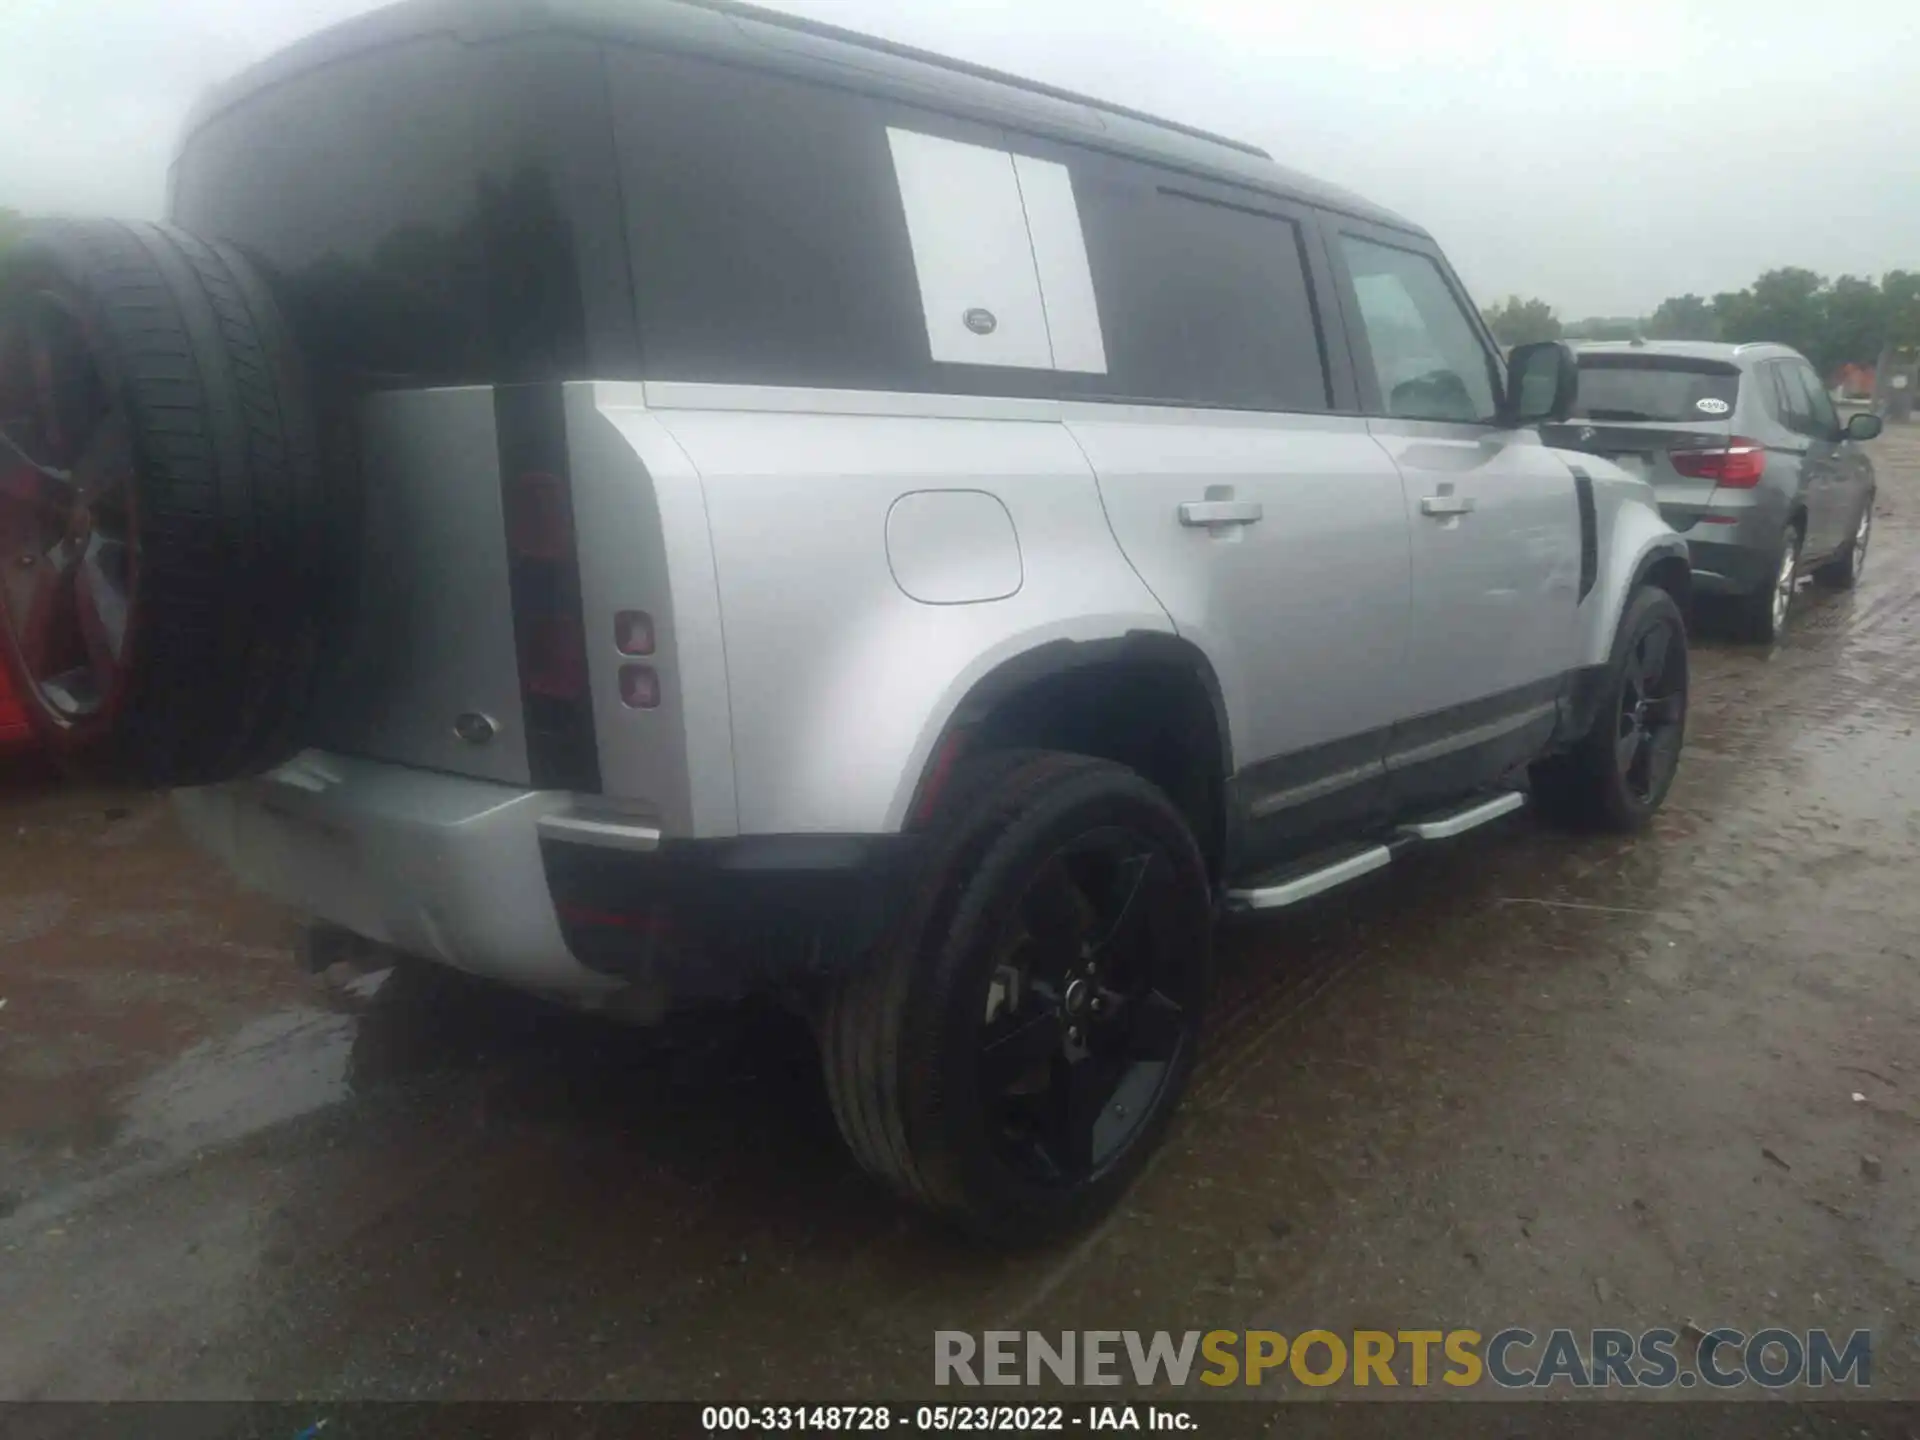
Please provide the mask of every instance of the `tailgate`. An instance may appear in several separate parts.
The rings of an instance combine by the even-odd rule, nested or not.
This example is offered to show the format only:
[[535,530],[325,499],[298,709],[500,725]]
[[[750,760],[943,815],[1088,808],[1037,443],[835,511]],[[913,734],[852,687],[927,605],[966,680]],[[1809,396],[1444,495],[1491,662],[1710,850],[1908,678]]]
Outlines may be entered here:
[[[317,704],[312,742],[330,751],[522,786],[531,779],[509,578],[494,395],[489,386],[378,394],[363,402],[360,435],[364,496],[356,563],[358,590],[351,626]],[[464,739],[455,725],[466,715],[485,716],[492,734]]]
[[1742,372],[1730,363],[1707,358],[1640,351],[1580,354],[1580,388],[1570,422],[1543,428],[1543,438],[1554,447],[1602,456],[1649,481],[1655,488],[1663,516],[1676,530],[1688,530],[1708,507],[1715,488],[1714,480],[1682,474],[1671,461],[1675,452],[1724,450],[1732,440]]
[[1663,517],[1677,530],[1687,530],[1708,507],[1715,488],[1714,481],[1680,474],[1671,462],[1673,451],[1724,450],[1733,436],[1730,422],[1680,425],[1578,422],[1542,428],[1543,439],[1553,447],[1602,456],[1653,484]]
[[359,415],[364,499],[359,524],[357,604],[339,639],[309,743],[331,753],[524,787],[592,796],[611,811],[643,814],[673,836],[735,834],[730,715],[710,538],[699,476],[645,407],[640,385],[570,382],[392,392],[369,397]]

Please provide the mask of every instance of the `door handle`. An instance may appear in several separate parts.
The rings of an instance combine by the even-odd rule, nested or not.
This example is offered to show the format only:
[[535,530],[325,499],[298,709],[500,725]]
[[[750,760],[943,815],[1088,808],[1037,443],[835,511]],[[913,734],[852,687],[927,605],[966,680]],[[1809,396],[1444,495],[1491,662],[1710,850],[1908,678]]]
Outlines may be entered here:
[[1449,495],[1424,496],[1421,502],[1421,512],[1427,516],[1444,517],[1464,515],[1474,512],[1476,503],[1473,497]]
[[1262,504],[1254,501],[1208,500],[1181,503],[1178,508],[1178,517],[1181,525],[1191,527],[1205,527],[1252,524],[1263,518]]

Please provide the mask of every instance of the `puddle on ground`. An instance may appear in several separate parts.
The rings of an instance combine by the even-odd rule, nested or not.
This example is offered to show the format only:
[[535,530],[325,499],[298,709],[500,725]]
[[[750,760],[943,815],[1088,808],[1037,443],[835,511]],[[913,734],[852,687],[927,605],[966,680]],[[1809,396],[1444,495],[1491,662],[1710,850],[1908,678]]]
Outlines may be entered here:
[[226,1037],[197,1044],[140,1083],[122,1105],[123,1126],[118,1141],[156,1158],[176,1156],[227,1143],[342,1101],[349,1094],[349,1068],[357,1022],[353,1016],[316,1009],[299,1008],[257,1017]]

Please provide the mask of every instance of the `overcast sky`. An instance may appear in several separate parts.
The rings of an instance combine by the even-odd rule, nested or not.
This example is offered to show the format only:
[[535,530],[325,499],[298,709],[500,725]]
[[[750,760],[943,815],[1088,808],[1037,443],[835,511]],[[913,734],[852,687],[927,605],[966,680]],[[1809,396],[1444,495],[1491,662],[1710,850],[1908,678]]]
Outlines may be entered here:
[[[1419,221],[1439,236],[1483,304],[1511,291],[1546,298],[1565,317],[1643,312],[1668,294],[1736,289],[1770,266],[1799,263],[1827,274],[1920,268],[1920,0],[1852,0],[1841,7],[1773,0],[1450,0],[783,0],[786,8],[1074,88],[1259,142],[1280,161],[1358,191]],[[184,111],[200,88],[306,32],[371,6],[363,0],[0,0],[0,207],[157,216],[167,154]]]

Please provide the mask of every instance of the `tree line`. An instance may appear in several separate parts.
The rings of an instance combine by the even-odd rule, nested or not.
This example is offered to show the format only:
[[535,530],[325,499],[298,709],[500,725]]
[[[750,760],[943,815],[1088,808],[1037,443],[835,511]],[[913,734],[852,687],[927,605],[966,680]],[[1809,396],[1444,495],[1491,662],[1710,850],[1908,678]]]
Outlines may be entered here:
[[1746,288],[1705,297],[1689,293],[1664,299],[1649,316],[1597,317],[1563,323],[1545,301],[1510,295],[1483,313],[1500,343],[1510,345],[1545,340],[1695,339],[1732,342],[1773,341],[1793,346],[1829,378],[1846,365],[1875,365],[1888,347],[1920,346],[1920,273],[1896,269],[1877,282],[1848,274],[1831,280],[1805,268],[1787,267],[1765,272]]

